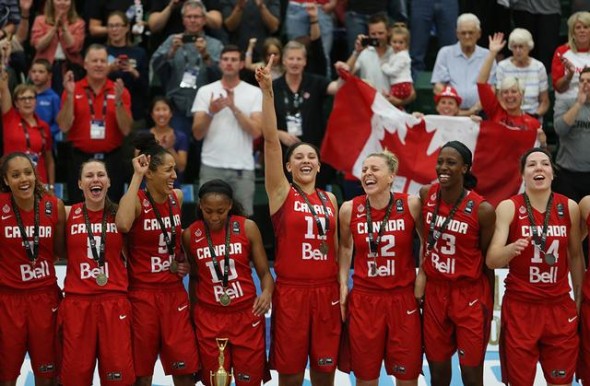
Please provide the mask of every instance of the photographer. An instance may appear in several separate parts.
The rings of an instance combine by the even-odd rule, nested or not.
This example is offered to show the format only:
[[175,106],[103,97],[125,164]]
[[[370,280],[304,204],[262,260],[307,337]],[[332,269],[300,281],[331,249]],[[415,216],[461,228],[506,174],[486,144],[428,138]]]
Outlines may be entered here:
[[[390,84],[389,79],[381,70],[382,64],[388,63],[389,59],[394,53],[393,48],[389,45],[390,35],[388,28],[388,19],[385,14],[379,13],[371,16],[368,21],[368,36],[360,34],[357,37],[354,50],[347,63],[354,73],[377,89],[377,91],[387,97],[390,92]],[[416,97],[415,90],[406,98],[399,101],[399,105],[404,106],[412,102]]]
[[181,10],[183,23],[185,30],[183,34],[174,34],[169,36],[153,55],[151,64],[155,73],[160,79],[165,89],[166,97],[172,102],[174,109],[172,121],[172,126],[178,130],[182,130],[187,136],[192,137],[192,116],[191,109],[198,88],[213,81],[212,69],[216,68],[223,46],[220,41],[204,34],[203,29],[206,23],[205,8],[201,2],[193,0],[188,0],[183,5]]

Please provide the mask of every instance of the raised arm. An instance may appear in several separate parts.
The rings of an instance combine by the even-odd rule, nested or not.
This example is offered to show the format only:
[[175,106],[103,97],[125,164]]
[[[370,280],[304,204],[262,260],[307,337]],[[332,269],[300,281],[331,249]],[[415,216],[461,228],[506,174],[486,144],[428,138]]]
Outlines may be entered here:
[[119,205],[116,216],[116,225],[119,232],[125,233],[129,232],[135,220],[140,213],[141,209],[140,203],[138,199],[138,192],[144,176],[148,169],[150,160],[150,157],[142,154],[132,159],[134,173],[127,191],[121,199]]
[[481,66],[480,71],[477,78],[477,83],[487,83],[489,79],[493,65],[497,55],[504,47],[506,43],[503,33],[494,33],[494,35],[489,37],[489,52]]
[[289,183],[284,173],[283,168],[282,151],[279,139],[274,104],[274,95],[270,70],[275,55],[271,55],[270,59],[265,67],[256,69],[256,78],[259,84],[263,94],[262,105],[262,134],[264,138],[265,172],[265,185],[269,201],[269,207],[271,215],[275,213],[282,205],[286,199],[290,188]]

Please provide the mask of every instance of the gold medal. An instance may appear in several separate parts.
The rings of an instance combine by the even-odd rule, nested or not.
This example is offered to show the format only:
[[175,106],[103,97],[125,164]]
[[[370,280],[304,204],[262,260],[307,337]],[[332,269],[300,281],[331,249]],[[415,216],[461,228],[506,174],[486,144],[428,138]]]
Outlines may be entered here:
[[229,306],[231,303],[231,298],[227,292],[225,292],[220,296],[219,300],[220,304],[224,306]]
[[327,243],[328,242],[322,241],[320,244],[320,251],[322,254],[323,255],[327,255],[329,251],[329,247]]
[[170,272],[175,273],[179,272],[178,271],[178,262],[176,260],[172,260],[172,261],[169,268]]
[[101,286],[101,287],[106,285],[108,281],[108,277],[103,273],[98,273],[95,280],[98,285]]

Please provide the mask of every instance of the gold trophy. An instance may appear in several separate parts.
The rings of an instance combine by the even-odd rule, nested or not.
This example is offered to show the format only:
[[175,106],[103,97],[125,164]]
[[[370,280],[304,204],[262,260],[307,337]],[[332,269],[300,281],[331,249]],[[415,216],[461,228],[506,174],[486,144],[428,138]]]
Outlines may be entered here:
[[224,360],[225,362],[224,354],[224,350],[228,343],[229,338],[216,338],[217,345],[219,350],[219,355],[218,359],[219,363],[219,367],[216,372],[210,371],[210,380],[211,386],[230,386],[233,376],[233,371],[229,374],[224,368]]

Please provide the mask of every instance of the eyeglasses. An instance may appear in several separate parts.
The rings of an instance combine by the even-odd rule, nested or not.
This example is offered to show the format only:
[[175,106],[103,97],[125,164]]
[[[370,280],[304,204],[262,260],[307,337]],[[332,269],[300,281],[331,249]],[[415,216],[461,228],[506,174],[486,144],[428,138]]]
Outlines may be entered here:
[[127,26],[127,24],[107,24],[107,28],[108,28],[114,29],[123,28]]
[[36,96],[21,96],[16,98],[18,102],[19,101],[25,101],[30,102],[36,100]]

